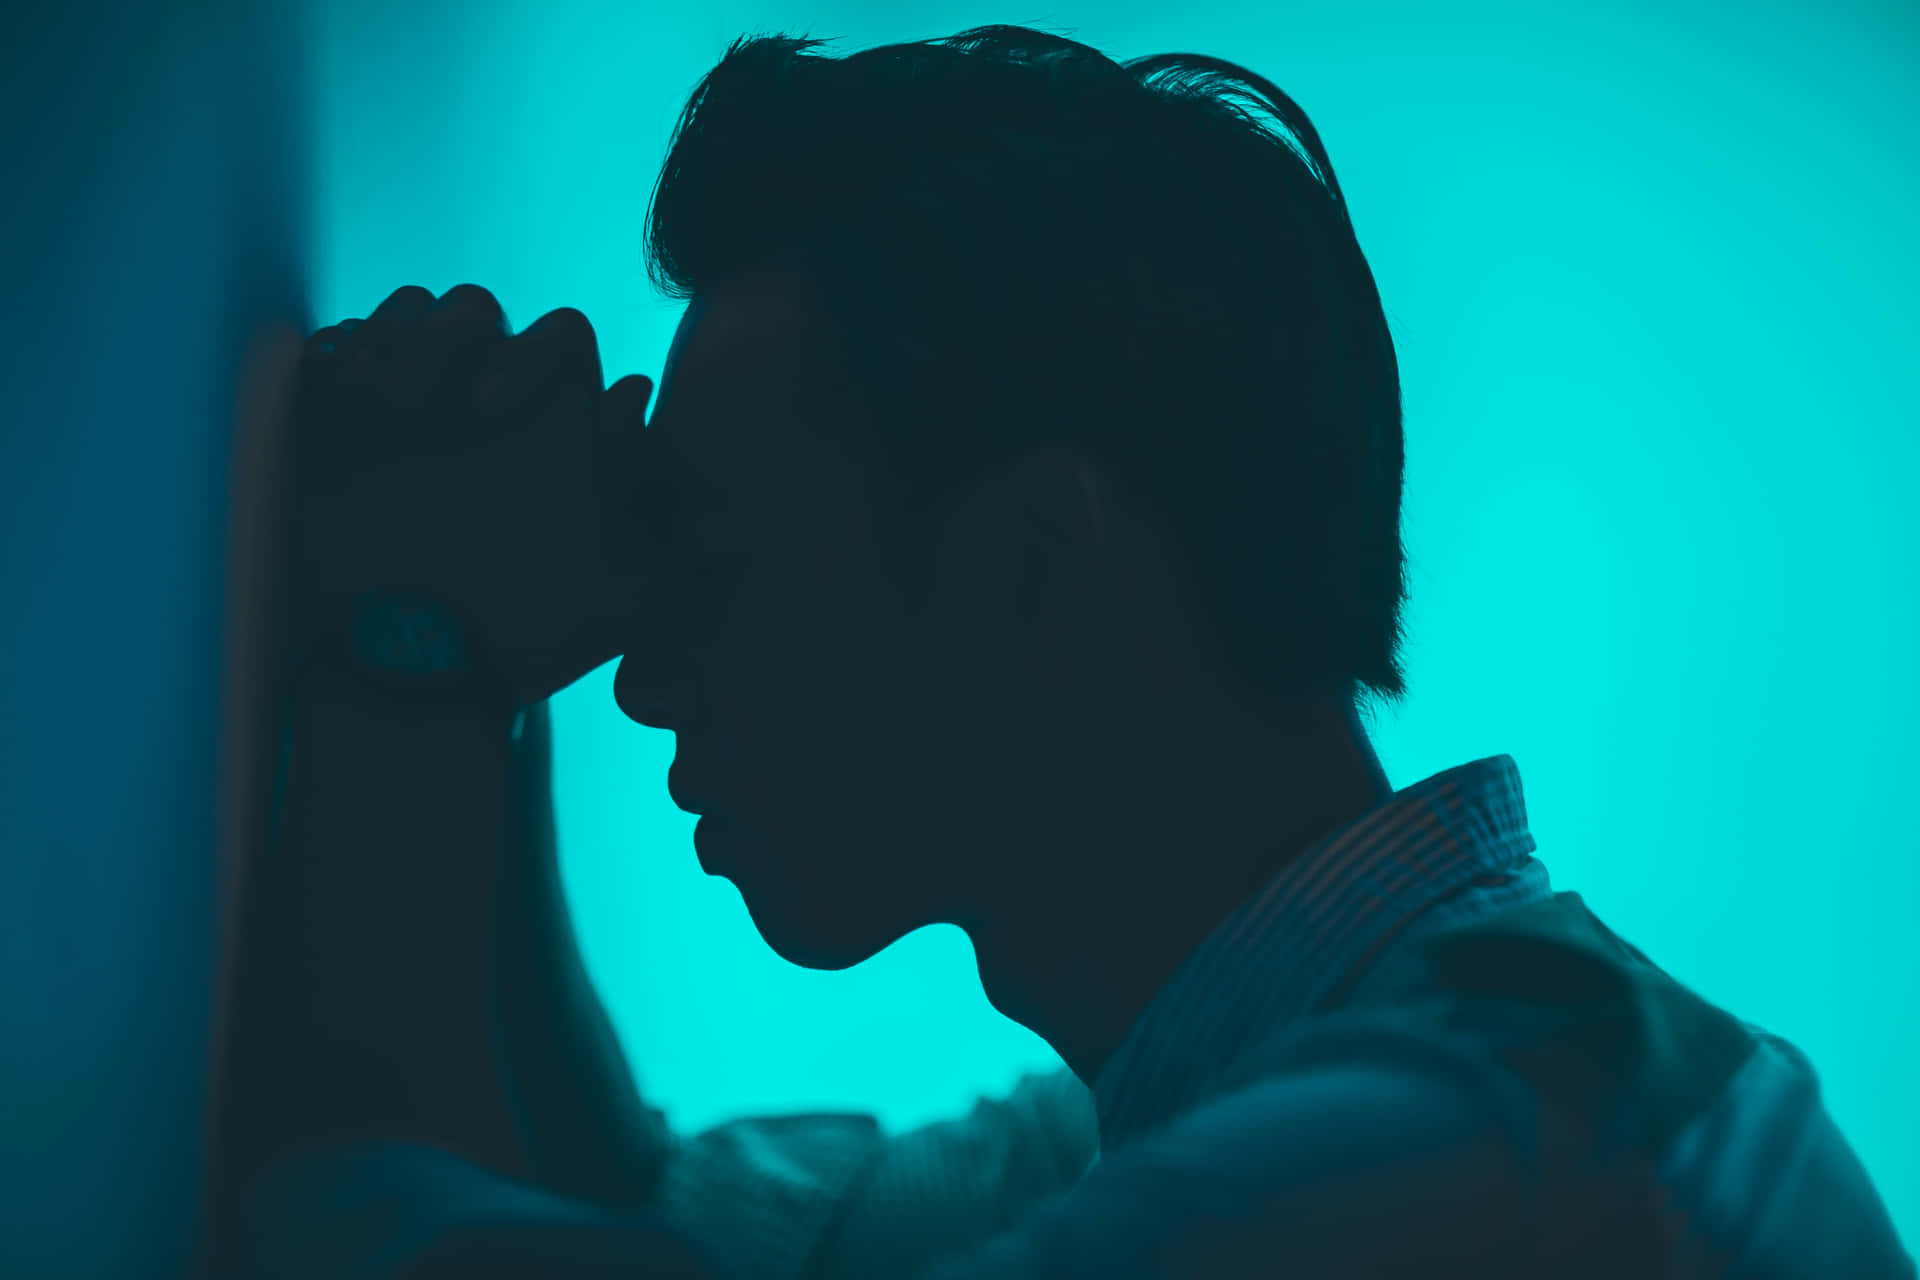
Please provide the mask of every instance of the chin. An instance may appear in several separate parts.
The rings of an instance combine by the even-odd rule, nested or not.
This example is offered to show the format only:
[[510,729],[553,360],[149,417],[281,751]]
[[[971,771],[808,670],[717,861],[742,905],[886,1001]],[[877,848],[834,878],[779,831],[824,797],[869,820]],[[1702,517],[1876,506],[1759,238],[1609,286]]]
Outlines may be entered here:
[[781,913],[770,915],[754,910],[750,902],[749,908],[761,937],[774,952],[789,963],[808,969],[822,971],[840,971],[852,968],[884,950],[884,946],[864,945],[852,938],[836,936],[831,932],[805,926],[807,922],[798,922]]
[[907,920],[914,913],[854,864],[813,854],[813,841],[772,841],[741,824],[716,823],[710,831],[704,818],[696,832],[703,868],[730,881],[738,891],[762,939],[779,957],[796,966],[821,971],[841,971],[864,963],[919,926]]
[[842,912],[819,905],[775,900],[748,887],[741,887],[742,897],[762,939],[779,957],[796,966],[819,971],[842,971],[862,963],[887,948],[909,930],[858,928],[858,922],[847,920]]

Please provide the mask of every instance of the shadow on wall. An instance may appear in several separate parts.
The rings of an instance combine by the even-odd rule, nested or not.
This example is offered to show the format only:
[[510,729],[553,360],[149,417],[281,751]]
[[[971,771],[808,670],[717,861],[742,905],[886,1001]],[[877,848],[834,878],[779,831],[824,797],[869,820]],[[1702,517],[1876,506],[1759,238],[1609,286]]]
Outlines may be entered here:
[[205,1264],[211,1047],[221,988],[221,861],[247,839],[252,815],[221,804],[226,727],[252,719],[225,684],[227,631],[252,641],[252,599],[228,595],[229,568],[261,569],[229,558],[230,518],[258,511],[258,492],[235,493],[230,476],[241,368],[264,335],[303,331],[301,81],[289,9],[276,0],[143,4],[84,1],[12,13],[0,75],[11,100],[0,116],[0,161],[18,198],[0,201],[0,245],[11,302],[0,322],[0,383],[9,389],[9,425],[0,432],[0,510],[6,513],[0,769],[0,955],[11,978],[0,1011],[0,1098],[6,1099],[7,1184],[0,1199],[0,1275],[121,1277],[194,1274]]

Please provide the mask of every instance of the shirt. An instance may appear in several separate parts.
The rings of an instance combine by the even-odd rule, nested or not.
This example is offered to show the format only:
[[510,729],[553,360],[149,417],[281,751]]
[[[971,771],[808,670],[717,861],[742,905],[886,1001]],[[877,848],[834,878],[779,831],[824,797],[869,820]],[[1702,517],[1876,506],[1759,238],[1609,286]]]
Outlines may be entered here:
[[[1649,1153],[1613,1139],[1643,1129],[1555,1091],[1545,1074],[1513,1069],[1481,1041],[1404,1004],[1345,1009],[1346,998],[1374,965],[1425,937],[1554,897],[1527,830],[1517,765],[1500,755],[1428,777],[1315,845],[1213,932],[1156,995],[1094,1084],[1103,1155],[1080,1184],[993,1241],[928,1269],[927,1280],[1128,1279],[1136,1277],[1413,1275],[1471,1266],[1477,1276],[1593,1275],[1914,1277],[1915,1269],[1867,1175],[1821,1103],[1815,1070],[1792,1044],[1740,1020],[1751,1049],[1696,1114]],[[1651,1046],[1649,1054],[1682,1061],[1704,1043]]]
[[[1344,1009],[1344,1001],[1373,967],[1424,937],[1554,896],[1526,823],[1518,770],[1508,755],[1454,767],[1406,788],[1305,851],[1209,935],[1156,994],[1088,1091],[1067,1071],[1029,1075],[1004,1099],[981,1101],[968,1115],[892,1136],[858,1113],[748,1118],[673,1140],[657,1208],[731,1275],[819,1280],[1014,1280],[1022,1278],[1381,1274],[1411,1259],[1428,1268],[1469,1261],[1482,1276],[1531,1274],[1545,1247],[1593,1237],[1596,1214],[1628,1215],[1664,1232],[1664,1275],[1775,1275],[1915,1276],[1870,1181],[1822,1105],[1814,1068],[1791,1044],[1745,1022],[1756,1046],[1706,1109],[1666,1142],[1653,1168],[1614,1180],[1645,1196],[1627,1208],[1605,1201],[1574,1167],[1601,1150],[1583,1126],[1563,1126],[1549,1143],[1542,1090],[1473,1041],[1397,1008]],[[335,1205],[326,1235],[354,1251],[323,1270],[267,1273],[388,1276],[419,1242],[484,1220],[573,1221],[598,1212],[405,1144],[357,1144],[300,1158],[262,1196],[285,1257],[317,1262],[290,1242],[313,1239],[312,1204]]]

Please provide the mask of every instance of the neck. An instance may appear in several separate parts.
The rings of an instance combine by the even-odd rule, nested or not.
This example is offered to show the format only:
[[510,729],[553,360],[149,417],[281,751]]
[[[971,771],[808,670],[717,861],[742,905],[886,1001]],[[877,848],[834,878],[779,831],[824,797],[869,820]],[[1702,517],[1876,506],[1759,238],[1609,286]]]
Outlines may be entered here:
[[997,886],[985,886],[975,900],[998,905],[967,923],[985,993],[997,1009],[1045,1038],[1080,1079],[1090,1086],[1155,995],[1200,943],[1287,864],[1330,833],[1365,814],[1393,794],[1383,769],[1351,708],[1319,716],[1309,730],[1279,745],[1208,751],[1177,735],[1159,735],[1176,750],[1110,752],[1081,774],[1082,787],[1063,789],[1050,778],[1050,804],[1037,822],[1024,815],[1016,856],[995,861]]

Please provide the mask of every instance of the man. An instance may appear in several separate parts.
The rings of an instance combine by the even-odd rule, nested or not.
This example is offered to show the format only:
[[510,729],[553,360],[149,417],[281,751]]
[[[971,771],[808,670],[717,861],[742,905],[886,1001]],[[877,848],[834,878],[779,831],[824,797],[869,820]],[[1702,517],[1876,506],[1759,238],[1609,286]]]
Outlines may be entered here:
[[[276,1274],[635,1274],[987,1277],[1526,1275],[1914,1275],[1872,1186],[1819,1102],[1813,1068],[1790,1044],[1695,998],[1546,879],[1509,756],[1475,760],[1395,791],[1366,738],[1359,697],[1399,697],[1401,423],[1391,341],[1327,157],[1298,107],[1258,76],[1191,54],[1116,65],[1081,45],[1015,27],[831,60],[779,37],[737,45],[693,95],[654,200],[649,265],[687,307],[645,430],[646,378],[602,385],[590,327],[566,310],[512,340],[485,290],[398,290],[364,323],[322,331],[303,381],[298,617],[303,645],[289,829],[279,989],[301,992],[279,1065],[306,1109],[254,1105],[253,1150],[253,1269]],[[931,922],[965,929],[993,1005],[1049,1040],[1070,1069],[960,1120],[887,1140],[863,1117],[768,1118],[679,1138],[638,1101],[573,956],[554,886],[540,701],[619,654],[615,695],[629,717],[677,734],[670,790],[694,813],[701,865],[734,882],[766,943],[795,964],[842,970]],[[1302,140],[1299,154],[1218,101],[1227,77]]]

